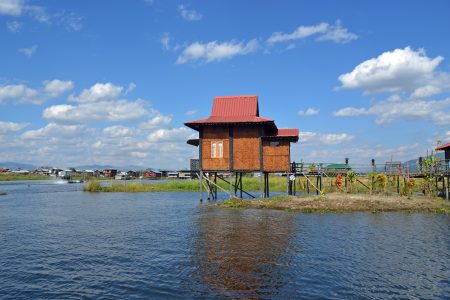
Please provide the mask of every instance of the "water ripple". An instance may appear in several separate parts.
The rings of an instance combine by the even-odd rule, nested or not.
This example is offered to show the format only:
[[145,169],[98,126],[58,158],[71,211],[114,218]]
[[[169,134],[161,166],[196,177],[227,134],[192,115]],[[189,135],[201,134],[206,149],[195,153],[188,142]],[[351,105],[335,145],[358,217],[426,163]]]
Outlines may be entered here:
[[0,299],[141,299],[145,298],[158,299],[175,298],[184,299],[225,298],[266,299],[294,298],[311,299],[377,299],[394,298],[417,299],[450,299],[450,219],[446,215],[393,213],[375,214],[360,213],[344,214],[305,214],[258,210],[225,210],[199,205],[197,193],[88,194],[71,185],[23,184],[1,185],[9,194],[0,198]]

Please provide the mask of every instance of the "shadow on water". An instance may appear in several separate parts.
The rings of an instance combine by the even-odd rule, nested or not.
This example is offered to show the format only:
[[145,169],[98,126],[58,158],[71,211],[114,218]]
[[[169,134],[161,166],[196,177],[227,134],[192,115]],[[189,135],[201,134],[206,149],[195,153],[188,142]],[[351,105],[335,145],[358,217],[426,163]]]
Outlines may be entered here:
[[291,241],[295,240],[295,215],[282,212],[277,213],[254,210],[239,211],[205,208],[198,221],[198,230],[191,262],[195,266],[194,280],[203,284],[202,290],[196,291],[199,296],[258,298],[277,295],[278,291],[286,284],[287,277],[282,274],[294,253]]

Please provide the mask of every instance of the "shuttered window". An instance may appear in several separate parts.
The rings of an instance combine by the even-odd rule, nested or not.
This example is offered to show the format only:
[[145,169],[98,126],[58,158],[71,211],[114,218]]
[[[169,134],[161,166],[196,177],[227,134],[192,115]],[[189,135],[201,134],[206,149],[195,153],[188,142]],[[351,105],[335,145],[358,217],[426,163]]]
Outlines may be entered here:
[[212,158],[216,158],[216,141],[212,141],[211,150],[211,156]]
[[223,158],[223,141],[212,141],[211,144],[211,158]]
[[224,157],[223,156],[223,143],[222,141],[218,141],[218,155],[216,155],[220,158]]

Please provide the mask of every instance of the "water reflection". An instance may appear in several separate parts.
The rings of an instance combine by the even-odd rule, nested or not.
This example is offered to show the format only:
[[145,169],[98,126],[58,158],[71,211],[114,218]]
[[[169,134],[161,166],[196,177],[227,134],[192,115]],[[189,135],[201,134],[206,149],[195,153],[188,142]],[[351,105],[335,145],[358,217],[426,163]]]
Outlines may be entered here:
[[286,267],[296,252],[292,245],[295,233],[295,215],[283,212],[276,213],[257,210],[235,211],[210,208],[206,208],[199,218],[198,233],[195,242],[195,252],[192,257],[192,262],[196,270],[195,279],[204,284],[203,291],[199,291],[203,297],[206,290],[208,296],[258,298],[270,295],[277,295],[282,287],[286,284],[288,277],[283,274],[288,268]]

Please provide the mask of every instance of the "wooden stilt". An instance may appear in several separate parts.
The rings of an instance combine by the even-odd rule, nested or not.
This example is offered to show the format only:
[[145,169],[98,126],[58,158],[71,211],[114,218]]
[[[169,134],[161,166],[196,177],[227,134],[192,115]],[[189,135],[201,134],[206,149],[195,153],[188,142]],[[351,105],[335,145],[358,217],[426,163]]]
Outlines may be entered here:
[[263,179],[264,177],[263,181],[264,187],[263,198],[266,198],[267,192],[266,177],[266,173],[264,173],[266,172],[262,173]]
[[446,192],[446,200],[449,200],[449,182],[450,176],[447,176]]
[[209,181],[210,177],[209,179],[209,172],[208,174],[204,176],[208,177],[208,180],[206,182],[207,198],[208,201],[212,200],[211,199],[211,187]]
[[286,173],[287,180],[286,184],[287,182],[287,195],[290,195],[290,174],[288,173]]
[[229,185],[230,195],[230,199],[233,198],[233,186],[232,182],[233,178],[233,172],[230,172],[230,178]]
[[[309,178],[304,174],[302,174],[305,178],[307,181],[307,183],[310,183],[313,188],[317,191],[319,192],[318,188],[315,186],[314,186],[313,182],[311,182]],[[308,187],[308,192],[309,190],[309,185]]]
[[214,190],[215,198],[217,201],[217,172],[215,172],[214,177]]
[[[309,180],[306,181],[306,187],[308,195],[310,192],[309,184]],[[305,175],[304,176],[307,178]]]
[[264,193],[263,189],[263,185],[264,177],[263,179],[264,175],[262,171],[260,174],[260,197],[263,198],[264,198],[265,191]]
[[[319,186],[320,184],[319,180],[319,176],[316,176],[316,186]],[[316,190],[316,195],[319,195],[319,189]]]
[[[293,182],[293,194],[295,197],[296,193],[296,177]],[[295,177],[295,174],[294,175]]]
[[242,171],[240,174],[240,196],[241,200],[243,196],[243,192],[242,179]]
[[435,190],[438,191],[438,178],[436,175],[435,182]]
[[319,181],[320,179],[319,186],[320,191],[322,191],[322,184],[323,178],[323,174],[321,171],[320,176],[320,178]]
[[[242,193],[247,195],[248,196],[252,198],[254,198],[256,197],[251,194],[243,190],[242,189]],[[217,178],[227,183],[228,184],[230,184],[230,182],[219,176]],[[227,193],[228,193],[230,192],[217,185],[217,187]]]
[[200,177],[199,175],[200,179],[199,177],[200,183],[200,200],[202,203],[203,199],[203,172],[204,171],[200,170]]

